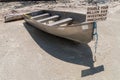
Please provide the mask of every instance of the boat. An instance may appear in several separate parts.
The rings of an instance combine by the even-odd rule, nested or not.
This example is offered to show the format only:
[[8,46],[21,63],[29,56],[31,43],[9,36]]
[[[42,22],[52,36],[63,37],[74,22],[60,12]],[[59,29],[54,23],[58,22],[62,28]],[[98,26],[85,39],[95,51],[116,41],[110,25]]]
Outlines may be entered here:
[[70,12],[61,11],[47,10],[42,10],[38,11],[27,14],[24,15],[24,20],[31,25],[43,31],[54,35],[57,36],[64,38],[80,43],[84,43],[86,44],[90,42],[93,38],[94,27],[93,26],[93,22],[87,23],[86,20],[86,16],[87,15],[78,13]]

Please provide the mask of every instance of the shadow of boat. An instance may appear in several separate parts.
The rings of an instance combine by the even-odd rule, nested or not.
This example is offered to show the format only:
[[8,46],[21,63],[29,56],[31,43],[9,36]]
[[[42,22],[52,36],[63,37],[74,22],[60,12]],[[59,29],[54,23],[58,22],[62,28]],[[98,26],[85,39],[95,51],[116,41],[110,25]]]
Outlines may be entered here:
[[79,65],[81,65],[85,66],[90,67],[90,69],[84,70],[82,71],[82,75],[81,75],[82,77],[90,75],[92,75],[99,72],[104,71],[104,66],[102,65],[103,66],[99,66],[95,68],[94,65],[93,57],[91,49],[87,44],[84,44],[76,43],[72,41],[66,39],[51,35],[52,34],[49,34],[37,29],[38,28],[33,27],[30,25],[26,23],[24,23],[25,28],[26,28],[32,37],[39,46],[49,54],[56,58],[57,58],[63,61]]

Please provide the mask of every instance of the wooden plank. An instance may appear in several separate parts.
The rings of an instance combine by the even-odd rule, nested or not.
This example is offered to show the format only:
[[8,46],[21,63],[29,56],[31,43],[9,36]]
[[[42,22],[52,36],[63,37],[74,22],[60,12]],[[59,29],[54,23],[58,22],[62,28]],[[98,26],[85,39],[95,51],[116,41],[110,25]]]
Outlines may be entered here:
[[47,17],[51,14],[47,13],[43,13],[45,14],[36,15],[38,16],[31,17],[31,19],[39,19]]
[[7,15],[4,17],[5,21],[4,22],[14,21],[15,20],[19,20],[23,19],[23,14],[18,14],[20,13],[16,14],[11,14]]
[[54,26],[63,24],[67,23],[67,24],[72,21],[72,18],[65,18],[67,19],[63,19],[50,24],[47,25],[50,26]]
[[15,9],[17,10],[13,10],[9,11],[6,15],[5,13],[4,20],[5,22],[14,21],[24,19],[24,15],[27,14],[31,13],[32,12],[40,10],[38,9],[21,9],[23,10],[19,9]]
[[39,22],[45,22],[51,20],[55,20],[59,18],[59,15],[56,15],[49,17],[38,20],[36,21]]

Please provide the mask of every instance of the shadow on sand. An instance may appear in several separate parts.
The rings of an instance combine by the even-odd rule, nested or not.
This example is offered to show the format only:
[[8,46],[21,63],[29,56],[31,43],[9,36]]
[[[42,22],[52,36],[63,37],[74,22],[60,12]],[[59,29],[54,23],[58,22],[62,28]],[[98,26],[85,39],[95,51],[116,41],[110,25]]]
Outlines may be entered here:
[[92,56],[92,52],[90,48],[87,44],[82,44],[76,43],[72,41],[66,39],[51,35],[35,28],[30,25],[26,23],[24,23],[25,28],[26,28],[32,37],[40,47],[44,50],[49,54],[61,60],[71,63],[75,64],[82,65],[89,67],[89,69],[85,70],[82,71],[82,75],[81,75],[82,77],[94,74],[99,72],[104,71],[104,67],[103,65],[95,68],[94,66],[94,62]]

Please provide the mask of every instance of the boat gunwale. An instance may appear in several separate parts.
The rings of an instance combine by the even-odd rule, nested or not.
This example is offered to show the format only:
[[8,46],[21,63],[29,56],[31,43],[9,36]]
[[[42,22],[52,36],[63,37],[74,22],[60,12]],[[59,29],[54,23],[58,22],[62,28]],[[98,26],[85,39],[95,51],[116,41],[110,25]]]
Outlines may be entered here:
[[62,27],[73,27],[78,26],[76,27],[81,26],[91,24],[93,24],[93,22],[86,22],[80,23],[76,24],[78,23],[74,24],[65,26],[51,26],[45,25],[40,22],[38,22],[34,19],[32,19],[29,17],[25,15],[24,14],[24,19],[32,20],[33,21],[41,25],[43,25],[47,27],[53,27],[57,28]]

